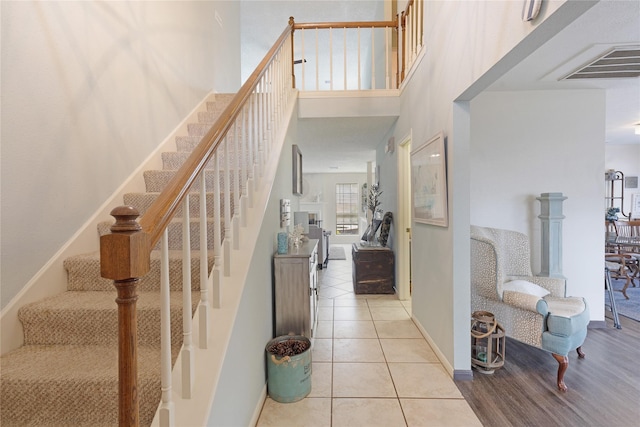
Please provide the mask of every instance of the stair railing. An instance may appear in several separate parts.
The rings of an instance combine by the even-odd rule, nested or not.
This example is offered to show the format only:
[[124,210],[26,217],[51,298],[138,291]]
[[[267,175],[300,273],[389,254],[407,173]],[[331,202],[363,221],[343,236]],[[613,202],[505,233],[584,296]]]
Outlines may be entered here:
[[[394,56],[392,42],[396,38],[392,36],[392,31],[397,31],[397,21],[330,22],[318,23],[295,23],[290,17],[294,30],[299,30],[299,35],[294,41],[296,65],[300,64],[300,79],[295,81],[296,87],[302,91],[341,90],[363,90],[390,89],[398,86],[392,81],[393,68],[397,69],[397,54],[395,66],[392,61]],[[298,68],[294,66],[294,72]]]
[[424,30],[423,25],[424,4],[423,0],[409,0],[404,11],[401,12],[399,19],[401,33],[402,37],[400,53],[402,58],[400,60],[402,65],[400,74],[400,82],[404,81],[407,77],[406,73],[411,69],[423,45]]
[[294,30],[300,33],[294,40],[294,86],[302,91],[331,91],[397,89],[405,79],[407,71],[412,67],[417,58],[423,43],[423,0],[410,0],[405,9],[393,21],[332,22],[310,23],[295,23],[292,16],[289,21]]
[[[183,398],[190,398],[193,386],[193,359],[191,283],[191,246],[198,246],[200,260],[199,347],[206,348],[209,340],[209,317],[211,307],[219,307],[221,303],[221,275],[229,276],[232,249],[239,249],[239,227],[246,226],[246,209],[252,205],[254,191],[258,189],[265,164],[268,160],[275,135],[289,101],[293,85],[292,28],[289,24],[256,69],[154,202],[138,221],[139,212],[128,206],[117,207],[111,213],[116,220],[109,233],[100,238],[101,276],[113,280],[117,293],[119,332],[119,425],[139,426],[139,409],[137,375],[137,285],[141,277],[150,272],[150,253],[159,242],[161,251],[161,326],[162,398],[159,409],[160,425],[174,425],[171,376],[171,344],[169,266],[169,226],[182,207],[183,333],[182,364],[183,370]],[[199,245],[192,244],[190,233],[189,198],[199,194]],[[213,200],[213,214],[207,214],[207,195]],[[210,248],[214,256],[213,269],[209,270]],[[207,290],[210,280],[214,294],[209,296]]]

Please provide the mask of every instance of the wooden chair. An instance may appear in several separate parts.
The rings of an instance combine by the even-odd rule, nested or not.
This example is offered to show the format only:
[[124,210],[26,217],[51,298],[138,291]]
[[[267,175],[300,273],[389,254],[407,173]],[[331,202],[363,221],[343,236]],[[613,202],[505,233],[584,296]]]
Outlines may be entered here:
[[[636,280],[640,278],[640,252],[638,252],[638,247],[630,246],[626,246],[622,244],[613,244],[608,242],[606,246],[605,255],[606,266],[609,270],[613,278],[626,280],[621,291],[626,299],[629,299],[626,291],[630,285],[636,286]],[[640,236],[640,221],[618,221],[613,223],[607,222],[605,226],[608,236],[619,237],[633,237]]]

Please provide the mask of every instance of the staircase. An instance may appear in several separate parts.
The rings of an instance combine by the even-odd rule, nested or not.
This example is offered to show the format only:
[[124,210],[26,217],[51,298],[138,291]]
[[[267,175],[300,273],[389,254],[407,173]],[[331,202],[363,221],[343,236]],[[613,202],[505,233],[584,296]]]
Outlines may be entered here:
[[[118,320],[115,289],[112,281],[101,278],[99,251],[70,257],[63,262],[68,274],[67,292],[23,307],[18,314],[24,329],[24,346],[2,356],[0,377],[1,397],[0,421],[3,426],[112,426],[118,424]],[[161,396],[160,341],[160,265],[159,251],[157,246],[151,256],[151,271],[141,278],[138,287],[138,385],[141,425],[151,425]],[[214,102],[207,103],[207,111],[198,114],[198,123],[188,124],[188,135],[176,137],[176,152],[162,153],[163,169],[144,171],[146,192],[125,194],[124,204],[134,206],[142,216],[234,96],[217,94]],[[172,357],[174,363],[182,344],[182,226],[179,219],[169,225],[169,257]],[[190,197],[191,248],[199,248],[199,193],[193,192]],[[192,251],[192,315],[200,298],[199,251]],[[208,270],[213,269],[213,227],[208,227]],[[98,224],[98,235],[107,233],[113,221]],[[207,212],[213,217],[213,193],[207,193]],[[209,166],[206,172],[208,189],[214,172]]]

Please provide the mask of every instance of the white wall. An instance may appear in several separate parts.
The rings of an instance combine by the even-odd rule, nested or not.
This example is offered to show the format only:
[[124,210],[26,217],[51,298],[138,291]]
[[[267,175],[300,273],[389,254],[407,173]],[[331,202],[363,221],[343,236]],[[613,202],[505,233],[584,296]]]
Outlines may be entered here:
[[215,426],[247,426],[251,424],[252,416],[255,408],[259,407],[266,382],[265,346],[269,340],[273,338],[272,255],[277,251],[277,233],[285,230],[280,227],[280,199],[284,198],[293,199],[291,175],[292,163],[291,148],[297,132],[296,124],[295,107],[294,115],[286,135],[275,178],[253,256],[250,260],[250,268],[228,347],[210,414],[208,425]]
[[604,320],[604,294],[602,290],[603,244],[603,214],[602,209],[603,191],[605,115],[605,92],[601,90],[486,92],[471,101],[471,152],[470,175],[471,224],[515,230],[528,234],[532,243],[533,273],[540,273],[541,238],[540,203],[535,198],[546,192],[561,192],[568,199],[563,202],[563,274],[567,279],[567,295],[584,296],[589,302],[592,320]]
[[[625,177],[640,177],[640,144],[630,145],[611,145],[607,144],[605,147],[605,170],[612,169],[623,172]],[[624,188],[624,212],[628,213],[631,207],[632,200],[634,193],[640,197],[640,188]],[[615,189],[616,193],[615,196],[619,196],[621,187],[616,183]],[[619,214],[620,219],[624,217]]]
[[[1,227],[2,308],[6,305],[55,253],[92,215],[192,109],[220,82],[222,90],[229,90],[236,84],[229,78],[217,78],[213,41],[228,42],[225,67],[235,68],[231,73],[239,77],[239,60],[234,60],[234,55],[239,58],[239,30],[233,28],[223,37],[213,24],[217,2],[108,2],[25,1],[2,3],[1,77],[2,107],[2,149],[1,164],[2,198]],[[238,19],[239,5],[229,2],[219,11],[230,22]]]
[[[316,195],[320,195],[320,200],[322,208],[322,227],[332,232],[330,239],[330,244],[346,244],[359,242],[365,229],[360,229],[357,235],[338,235],[336,232],[336,184],[353,183],[358,184],[359,191],[362,191],[363,184],[367,182],[367,175],[363,173],[329,173],[327,174],[304,174],[305,185],[308,184],[309,189],[304,190],[305,195],[298,200],[305,206],[304,202],[316,202]],[[361,223],[366,224],[366,213],[359,210],[362,217]],[[363,195],[359,192],[359,201]]]

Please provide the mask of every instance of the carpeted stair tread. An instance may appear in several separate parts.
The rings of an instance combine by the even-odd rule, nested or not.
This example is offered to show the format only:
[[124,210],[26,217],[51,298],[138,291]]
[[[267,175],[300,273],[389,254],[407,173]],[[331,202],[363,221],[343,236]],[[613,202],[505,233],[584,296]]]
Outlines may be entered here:
[[[136,208],[140,214],[142,216],[157,199],[160,193],[154,192],[147,193],[128,193],[124,195],[124,204]],[[193,218],[200,218],[200,193],[195,191],[189,193],[189,215]],[[207,215],[211,217],[213,216],[213,209],[214,201],[213,192],[206,192],[206,200]],[[175,218],[183,218],[182,206],[179,206],[176,212]]]
[[[93,345],[26,345],[5,355],[1,358],[1,424],[7,426],[23,425],[36,426],[117,426],[118,414],[118,361],[117,346]],[[160,354],[157,349],[140,346],[138,350],[138,389],[140,393],[140,425],[150,425],[160,400]]]
[[[173,177],[175,175],[175,171],[165,170],[146,170],[143,174],[146,187],[145,191],[150,192],[162,192],[168,183]],[[205,177],[206,187],[208,191],[212,190],[214,187],[214,183],[215,171],[211,170],[205,170]],[[220,186],[221,192],[224,188],[224,178],[225,172],[219,172],[220,180]],[[200,179],[197,179],[193,186],[191,187],[191,191],[197,191],[200,187]],[[231,188],[233,188],[234,180],[234,174],[231,174],[230,181]]]
[[[112,280],[101,278],[99,251],[67,257],[64,262],[68,291],[21,307],[17,316],[23,325],[25,345],[2,356],[0,368],[0,425],[12,426],[85,427],[114,426],[118,424],[118,307],[115,301],[117,293]],[[161,398],[160,327],[160,252],[154,249],[150,255],[150,272],[139,279],[137,288],[138,368],[138,394],[140,406],[140,425],[147,426],[151,424]],[[162,154],[164,171],[144,171],[146,193],[130,193],[124,196],[124,204],[135,207],[143,215],[202,139],[236,94],[215,94],[215,101],[206,103],[207,112],[198,113],[198,123],[186,124],[190,135],[175,137],[177,152]],[[176,358],[183,340],[182,323],[182,251],[177,249],[182,247],[182,205],[169,225],[169,271],[172,363]],[[200,185],[199,179],[191,190],[189,208],[190,214],[191,248],[199,247]],[[195,250],[191,252],[191,278],[192,312],[196,310],[200,297],[200,252]],[[213,215],[213,176],[220,174],[220,189],[224,192],[224,169],[227,164],[223,162],[219,172],[209,168],[205,172],[207,191],[207,214],[209,223]],[[114,221],[110,218],[97,226],[99,235],[107,234]],[[245,130],[239,128],[230,130],[228,141],[232,141]],[[214,263],[213,251],[208,249],[206,261],[210,272]],[[208,244],[213,247],[213,227],[209,227]],[[236,156],[230,144],[230,162]],[[224,213],[224,197],[220,207]],[[236,177],[230,176],[231,185]]]
[[233,98],[237,94],[233,93],[219,93],[214,95],[214,101],[208,101],[206,104],[207,111],[214,111],[217,109],[223,109],[227,107]]
[[[214,123],[201,122],[203,123],[189,123],[187,126],[187,132],[189,136],[201,138],[207,134],[212,127]],[[226,136],[228,140],[232,140],[235,136],[237,131],[238,136],[242,136],[244,131],[240,128],[236,129],[232,127],[227,133]]]
[[[73,291],[115,291],[113,280],[102,278],[100,274],[100,266],[99,251],[70,257],[64,260],[64,266],[68,274],[68,282],[67,289]],[[160,291],[160,251],[151,251],[150,272],[140,278],[138,285],[138,291]],[[169,271],[170,291],[182,291],[182,251],[169,251]],[[191,251],[191,274],[192,290],[200,290],[200,280],[199,265],[200,255],[199,251]],[[208,271],[213,268],[214,261],[213,252],[208,250]]]
[[185,136],[177,136],[175,142],[176,140],[176,148],[178,152],[190,152],[194,150],[197,145],[202,141],[202,137]]
[[[168,244],[170,250],[181,250],[183,246],[183,223],[182,218],[173,218],[167,226],[168,234]],[[189,224],[190,230],[190,248],[196,250],[200,248],[200,218],[190,218]],[[213,217],[207,218],[207,247],[212,250],[214,246],[214,236],[215,230]],[[109,233],[112,222],[106,221],[98,224],[98,231],[101,236]],[[221,243],[224,236],[224,221],[221,219]],[[153,249],[160,250],[161,246],[161,241],[159,240]]]
[[[101,291],[70,291],[21,307],[19,311],[19,318],[23,324],[25,345],[44,345],[65,344],[70,345],[97,344],[108,344],[117,346],[118,334],[118,307],[115,301],[117,295],[115,290],[111,292]],[[160,347],[160,292],[139,292],[137,301],[138,339],[140,345]],[[180,346],[182,342],[182,292],[170,292],[170,305],[172,324],[172,345]],[[198,305],[200,292],[192,292],[192,313]]]
[[[178,151],[176,152],[166,152],[162,153],[162,158],[163,170],[178,170],[186,161],[191,154],[190,152]],[[233,146],[229,146],[229,157],[230,167],[233,169],[236,165],[236,155]],[[220,169],[223,170],[226,168],[226,156],[223,150],[219,158]],[[207,170],[215,170],[215,163],[213,158],[206,163],[205,168]],[[246,160],[241,156],[240,161],[246,163]]]

